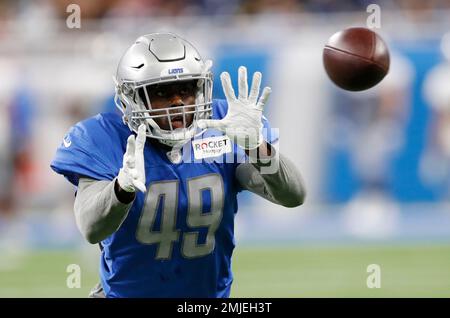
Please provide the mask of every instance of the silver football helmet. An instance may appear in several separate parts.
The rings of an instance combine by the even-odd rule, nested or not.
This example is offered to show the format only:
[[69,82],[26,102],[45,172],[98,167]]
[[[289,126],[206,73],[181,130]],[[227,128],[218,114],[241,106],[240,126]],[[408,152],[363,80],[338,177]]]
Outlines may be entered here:
[[[132,131],[137,132],[139,126],[143,123],[147,125],[147,136],[158,139],[161,143],[171,146],[183,144],[200,132],[197,126],[197,120],[212,118],[212,74],[210,70],[212,64],[210,60],[204,61],[192,44],[176,35],[169,33],[153,33],[139,37],[136,41],[125,53],[120,60],[115,78],[116,86],[115,104],[122,112],[124,121]],[[148,92],[151,85],[164,84],[179,81],[196,81],[195,104],[191,105],[169,106],[155,111],[152,107]],[[166,116],[171,130],[162,129],[154,119]],[[176,116],[182,116],[184,128],[174,128],[170,120]],[[186,128],[186,114],[193,114],[192,123]]]

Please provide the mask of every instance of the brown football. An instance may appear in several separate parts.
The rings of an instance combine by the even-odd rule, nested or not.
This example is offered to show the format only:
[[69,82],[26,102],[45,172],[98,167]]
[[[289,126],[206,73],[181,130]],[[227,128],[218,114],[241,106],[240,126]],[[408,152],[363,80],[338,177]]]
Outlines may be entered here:
[[324,48],[323,53],[323,61],[325,69],[329,77],[336,85],[343,89],[351,91],[359,91],[368,89],[376,85],[385,77],[389,70],[390,59],[387,45],[378,34],[366,28],[351,28],[338,32],[331,36]]

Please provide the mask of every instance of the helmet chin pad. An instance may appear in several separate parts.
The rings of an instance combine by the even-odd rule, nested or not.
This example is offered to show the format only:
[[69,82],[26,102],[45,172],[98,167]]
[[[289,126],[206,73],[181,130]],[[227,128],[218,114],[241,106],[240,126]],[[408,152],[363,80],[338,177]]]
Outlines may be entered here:
[[167,130],[161,129],[154,119],[149,118],[145,120],[147,126],[147,130],[151,130],[151,134],[147,137],[155,138],[161,143],[168,146],[172,147],[179,144],[184,144],[188,140],[194,137],[196,132],[196,126],[193,122],[188,128],[179,128],[171,130]]

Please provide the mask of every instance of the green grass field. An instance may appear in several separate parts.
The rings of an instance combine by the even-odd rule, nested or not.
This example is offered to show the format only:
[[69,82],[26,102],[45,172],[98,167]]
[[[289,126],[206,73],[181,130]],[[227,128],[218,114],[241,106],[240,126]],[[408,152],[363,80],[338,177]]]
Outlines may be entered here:
[[[450,297],[450,245],[407,246],[390,246],[294,247],[275,248],[241,247],[236,249],[233,266],[235,278],[231,297]],[[80,257],[80,253],[67,251],[35,251],[24,255],[8,268],[0,268],[0,297],[86,297],[90,289],[97,281],[95,260],[92,262],[85,257]],[[81,288],[77,289],[66,288],[66,266],[72,263],[78,264],[82,267]],[[369,289],[366,285],[367,274],[366,269],[368,265],[374,263],[381,266],[381,289]]]

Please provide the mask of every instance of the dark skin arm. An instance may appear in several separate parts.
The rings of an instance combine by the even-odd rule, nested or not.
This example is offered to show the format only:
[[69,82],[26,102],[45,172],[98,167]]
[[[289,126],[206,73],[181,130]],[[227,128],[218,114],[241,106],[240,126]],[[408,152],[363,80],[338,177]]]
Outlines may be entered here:
[[122,189],[119,185],[117,179],[115,181],[114,188],[117,199],[122,203],[125,204],[131,203],[135,198],[136,195],[135,192],[127,192]]

